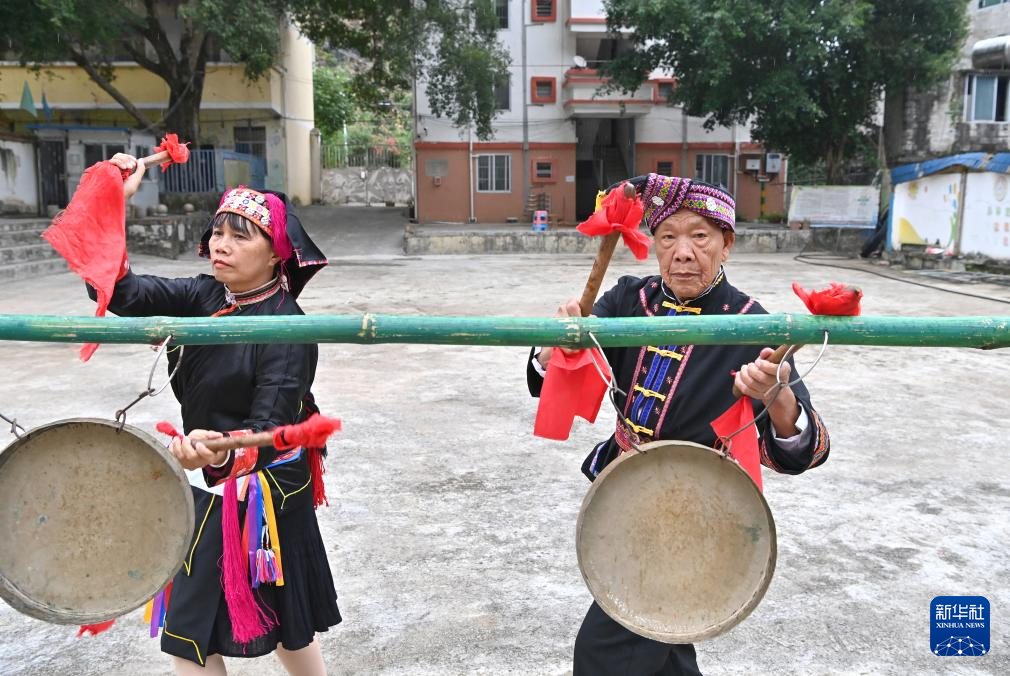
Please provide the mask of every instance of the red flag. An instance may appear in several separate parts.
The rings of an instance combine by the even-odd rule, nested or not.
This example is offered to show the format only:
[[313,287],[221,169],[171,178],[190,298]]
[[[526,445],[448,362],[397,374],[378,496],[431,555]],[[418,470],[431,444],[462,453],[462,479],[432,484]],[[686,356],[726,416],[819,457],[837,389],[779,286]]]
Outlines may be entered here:
[[[759,489],[763,491],[763,486],[761,474],[761,464],[758,443],[758,435],[756,426],[752,425],[745,430],[733,437],[730,443],[731,454],[750,476]],[[750,397],[741,397],[736,403],[714,421],[710,423],[717,436],[721,438],[725,438],[754,421],[753,406]]]
[[569,355],[559,348],[554,347],[541,393],[534,428],[534,435],[560,441],[567,440],[576,415],[591,423],[595,420],[608,387],[593,364],[594,359],[603,373],[607,372],[604,360],[597,350],[581,350]]
[[[98,300],[95,317],[105,316],[115,285],[126,273],[126,256],[125,210],[123,180],[119,169],[109,162],[104,161],[96,164],[86,170],[69,205],[42,235],[67,261],[71,269],[96,290]],[[98,344],[86,344],[81,348],[80,359],[86,362],[98,348]]]

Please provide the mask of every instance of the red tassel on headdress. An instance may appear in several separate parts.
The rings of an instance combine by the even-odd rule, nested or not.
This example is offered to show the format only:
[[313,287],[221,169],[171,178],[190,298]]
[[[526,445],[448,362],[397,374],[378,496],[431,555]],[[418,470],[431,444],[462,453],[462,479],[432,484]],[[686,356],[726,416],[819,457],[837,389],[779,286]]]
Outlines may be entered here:
[[237,643],[247,643],[264,635],[276,625],[259,605],[253,595],[249,579],[248,557],[243,549],[238,516],[237,486],[235,479],[229,479],[225,485],[222,519],[224,553],[222,561],[222,583],[232,628],[232,638]]
[[86,634],[90,634],[91,636],[95,636],[108,630],[115,622],[115,620],[109,620],[109,621],[93,624],[81,625],[77,634],[78,639]]

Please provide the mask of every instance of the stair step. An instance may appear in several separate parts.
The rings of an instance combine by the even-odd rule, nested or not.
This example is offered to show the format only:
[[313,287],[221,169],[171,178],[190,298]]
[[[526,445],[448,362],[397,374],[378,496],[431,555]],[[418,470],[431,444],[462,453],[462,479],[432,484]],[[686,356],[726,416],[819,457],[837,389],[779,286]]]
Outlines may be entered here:
[[4,233],[31,230],[37,229],[40,233],[48,227],[52,219],[32,218],[26,219],[0,219],[0,234]]
[[0,249],[0,265],[6,265],[57,258],[55,259],[60,259],[60,256],[49,243],[44,241],[36,244],[24,244],[4,247]]
[[41,236],[42,230],[32,229],[9,231],[0,231],[0,249],[13,246],[28,244],[34,244],[45,243]]
[[12,281],[31,278],[44,275],[65,272],[69,269],[65,260],[60,258],[25,262],[8,265],[0,265],[0,281]]

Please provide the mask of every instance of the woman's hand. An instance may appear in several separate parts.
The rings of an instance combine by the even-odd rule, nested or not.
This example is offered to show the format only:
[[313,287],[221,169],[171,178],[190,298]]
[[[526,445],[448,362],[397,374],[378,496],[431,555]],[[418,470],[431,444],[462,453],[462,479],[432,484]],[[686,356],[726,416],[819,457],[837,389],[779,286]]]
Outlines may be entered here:
[[124,196],[127,201],[137,192],[144,177],[146,170],[144,162],[131,155],[123,153],[116,153],[109,161],[121,170],[132,172],[124,183]]
[[201,469],[208,465],[220,465],[227,459],[229,451],[225,450],[216,452],[209,449],[200,441],[223,438],[224,435],[220,432],[208,430],[194,429],[186,436],[173,438],[169,450],[184,469],[191,470]]
[[[572,298],[559,306],[553,317],[582,317],[582,311],[577,298]],[[538,356],[538,360],[543,368],[546,368],[550,360],[554,348],[550,347],[543,347]],[[565,353],[572,354],[578,351],[566,348],[561,348]]]

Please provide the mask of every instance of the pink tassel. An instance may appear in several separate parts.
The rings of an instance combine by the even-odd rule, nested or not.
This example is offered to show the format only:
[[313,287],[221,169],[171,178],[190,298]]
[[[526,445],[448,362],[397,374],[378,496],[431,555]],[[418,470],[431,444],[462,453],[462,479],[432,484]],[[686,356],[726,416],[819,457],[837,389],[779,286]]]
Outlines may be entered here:
[[238,514],[237,487],[235,479],[230,479],[225,486],[222,520],[224,552],[222,565],[223,571],[223,585],[232,628],[232,639],[238,643],[247,643],[264,635],[275,626],[254,598],[249,581],[249,568],[246,555],[242,550]]
[[293,247],[287,233],[286,224],[286,208],[280,197],[270,193],[265,193],[264,196],[269,210],[271,237],[275,254],[283,261],[289,260],[293,252]]

